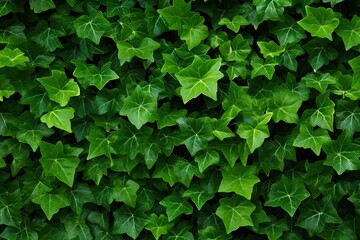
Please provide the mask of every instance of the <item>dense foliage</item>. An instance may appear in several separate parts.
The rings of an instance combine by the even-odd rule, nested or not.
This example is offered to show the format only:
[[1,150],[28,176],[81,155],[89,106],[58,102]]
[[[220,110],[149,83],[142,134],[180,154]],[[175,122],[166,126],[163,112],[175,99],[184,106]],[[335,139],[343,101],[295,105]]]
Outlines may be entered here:
[[340,0],[171,0],[0,0],[0,238],[13,240],[108,239],[222,239],[359,239],[360,184],[360,55],[360,1]]

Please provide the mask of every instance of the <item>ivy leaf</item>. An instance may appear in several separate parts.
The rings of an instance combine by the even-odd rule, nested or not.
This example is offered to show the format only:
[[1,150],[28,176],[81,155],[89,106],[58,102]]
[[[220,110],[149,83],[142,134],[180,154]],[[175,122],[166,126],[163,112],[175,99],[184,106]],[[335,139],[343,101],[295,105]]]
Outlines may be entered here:
[[151,37],[155,37],[160,35],[167,30],[167,24],[165,20],[154,8],[147,4],[145,12],[146,13],[147,25],[148,31]]
[[148,221],[147,225],[146,223],[145,229],[150,230],[156,240],[158,240],[159,239],[161,235],[163,235],[167,234],[168,230],[172,228],[174,224],[173,222],[168,222],[168,221],[167,217],[161,214],[159,216],[154,213],[153,213],[149,216]]
[[288,68],[288,69],[296,72],[297,71],[298,63],[296,59],[297,56],[301,56],[302,55],[305,53],[303,49],[298,45],[296,44],[291,44],[293,45],[288,45],[285,47],[285,51],[281,54],[280,59],[281,64]]
[[84,15],[81,16],[74,21],[74,27],[76,31],[77,36],[80,38],[86,38],[92,41],[96,44],[99,45],[101,37],[105,32],[106,28],[110,26],[110,25],[109,21],[105,18],[104,17],[102,12],[100,11],[92,10],[90,16]]
[[328,64],[330,61],[335,59],[338,57],[338,53],[336,49],[330,46],[329,45],[329,41],[325,39],[316,38],[311,40],[303,46],[305,50],[309,55],[308,61],[315,72],[323,66]]
[[58,48],[62,48],[63,46],[58,38],[63,36],[66,34],[65,33],[64,29],[59,28],[49,27],[46,21],[40,21],[37,25],[34,31],[35,31],[36,34],[32,37],[30,38],[33,40],[42,47],[43,47],[50,52],[54,51]]
[[92,65],[87,65],[83,62],[77,61],[79,62],[75,62],[76,66],[76,68],[73,73],[83,87],[94,86],[100,90],[104,88],[107,83],[112,80],[118,79],[119,77],[116,72],[111,69],[111,64],[110,62],[103,65],[99,69],[97,66],[90,64]]
[[207,38],[209,34],[207,26],[203,24],[204,20],[204,18],[197,15],[193,15],[189,20],[190,25],[184,25],[182,26],[182,30],[180,35],[180,39],[185,41],[188,45],[188,49],[190,50],[199,45],[203,40]]
[[348,224],[350,223],[341,223],[343,224],[339,224],[333,225],[335,224],[329,224],[325,226],[325,230],[320,233],[316,234],[323,239],[327,239],[330,237],[337,240],[344,239],[346,239],[344,238],[354,240],[357,238],[356,235],[351,227]]
[[137,239],[140,233],[146,225],[147,217],[142,211],[141,209],[134,209],[126,205],[123,205],[122,207],[113,212],[113,214],[115,221],[112,233],[115,234],[122,234],[126,233],[129,236],[134,239]]
[[297,147],[301,147],[306,149],[309,148],[318,156],[320,155],[320,152],[323,145],[324,144],[331,141],[331,139],[327,131],[327,130],[322,129],[318,129],[314,130],[309,124],[300,124],[300,132],[296,138],[293,144],[293,146]]
[[360,17],[354,15],[350,21],[344,18],[341,18],[339,26],[336,28],[336,32],[342,39],[344,43],[346,51],[347,50],[351,48],[360,44],[360,39],[359,41],[360,33]]
[[187,67],[183,69],[179,72],[175,74],[176,78],[177,78],[181,85],[181,95],[184,103],[186,103],[192,99],[197,97],[201,94],[205,95],[215,100],[217,99],[216,92],[217,94],[217,81],[224,76],[219,70],[221,65],[221,60],[219,57],[218,59],[204,60],[196,55],[192,63]]
[[106,135],[105,131],[100,128],[96,127],[92,129],[90,133],[86,138],[90,143],[88,157],[87,155],[87,160],[89,160],[99,156],[104,155],[111,159],[111,154],[115,152],[111,145],[116,139],[115,135],[110,136],[106,136]]
[[84,219],[82,219],[82,216],[69,215],[64,222],[64,224],[66,231],[66,237],[70,239],[75,239],[83,240],[92,239],[92,235],[89,227],[86,223]]
[[296,225],[301,227],[305,229],[309,232],[310,236],[314,235],[314,233],[318,233],[322,232],[325,228],[326,223],[343,223],[337,212],[331,200],[332,199],[328,197],[324,197],[319,201],[311,199],[306,201],[300,209],[300,215],[296,224]]
[[41,163],[44,171],[47,176],[54,176],[71,187],[72,187],[74,179],[75,173],[76,168],[80,162],[78,155],[84,150],[81,148],[70,147],[69,145],[64,145],[59,140],[55,145],[45,142],[41,142],[40,146],[40,150],[42,155],[40,159],[40,163]]
[[62,108],[56,108],[53,110],[45,114],[40,118],[41,122],[46,123],[46,124],[48,128],[52,128],[54,126],[57,128],[64,130],[67,132],[71,133],[72,132],[71,128],[71,124],[70,120],[74,117],[74,109],[70,107],[66,107]]
[[163,236],[164,240],[195,240],[194,236],[193,235],[189,230],[191,227],[185,224],[179,224],[179,225],[174,228],[174,227],[169,230],[167,235]]
[[332,32],[336,29],[340,22],[339,19],[339,14],[334,12],[331,8],[318,7],[318,8],[307,6],[305,6],[306,16],[302,20],[298,21],[298,24],[307,31],[310,32],[313,37],[327,38],[332,41]]
[[336,127],[337,128],[343,130],[347,129],[348,130],[350,135],[352,135],[356,132],[360,130],[360,109],[357,104],[356,102],[343,100],[339,100],[336,105],[335,113]]
[[200,154],[196,154],[194,158],[194,159],[198,164],[199,171],[202,173],[203,172],[210,166],[215,164],[219,163],[220,159],[220,156],[218,152],[214,150],[209,150],[211,151],[206,151]]
[[186,116],[187,110],[185,109],[178,110],[172,109],[170,109],[170,104],[168,103],[164,103],[158,110],[158,111],[157,115],[160,116],[157,122],[157,125],[158,129],[161,129],[165,127],[177,125],[177,119],[181,118]]
[[67,79],[65,72],[64,72],[60,70],[52,70],[52,76],[47,77],[37,78],[37,81],[39,81],[41,85],[45,88],[50,99],[60,104],[61,108],[67,105],[71,97],[78,96],[80,95],[80,90],[76,82],[75,83],[73,79]]
[[342,134],[338,137],[336,141],[333,141],[323,146],[324,151],[327,155],[326,162],[325,160],[324,165],[331,166],[335,169],[339,176],[347,170],[359,170],[360,168],[359,160],[360,154],[359,145],[351,142],[349,134],[347,130],[343,130]]
[[202,210],[201,209],[206,202],[214,197],[214,195],[207,192],[208,191],[200,186],[201,185],[196,184],[192,184],[190,188],[189,188],[183,193],[182,197],[190,197],[196,206],[198,210]]
[[270,20],[275,21],[282,20],[283,18],[284,7],[288,7],[292,5],[292,0],[254,0],[253,3],[256,7],[256,14],[261,21],[266,20]]
[[70,206],[73,211],[77,214],[79,215],[82,213],[83,209],[83,205],[86,203],[95,201],[95,199],[92,192],[91,191],[89,186],[85,183],[80,183],[73,189],[71,189],[69,193],[70,197]]
[[157,117],[156,112],[157,114],[157,102],[149,92],[145,91],[138,85],[132,93],[124,100],[124,104],[119,113],[128,117],[130,122],[139,130],[145,123],[155,121]]
[[258,171],[257,167],[254,165],[245,167],[240,164],[236,164],[233,168],[226,167],[228,168],[223,167],[221,171],[223,177],[219,187],[219,192],[234,192],[239,195],[244,197],[250,201],[254,186],[254,185],[261,181],[256,175]]
[[58,194],[42,193],[44,194],[39,195],[32,199],[33,202],[39,204],[41,207],[46,216],[49,221],[51,220],[54,214],[58,213],[61,208],[66,208],[64,207],[70,206],[70,202],[68,198],[63,194],[60,193]]
[[273,102],[270,102],[268,109],[268,111],[273,113],[272,118],[274,121],[276,123],[282,120],[283,121],[287,123],[298,123],[298,116],[297,112],[301,106],[302,102],[299,98],[290,92],[283,90],[282,91],[278,91],[273,94]]
[[19,124],[17,134],[16,132],[16,137],[19,141],[20,142],[29,144],[34,152],[35,152],[40,144],[43,137],[47,137],[53,134],[54,132],[53,130],[48,128],[43,124],[42,123],[38,124],[33,120],[30,118],[34,116],[30,114],[25,114],[24,118],[27,118],[27,121],[25,121],[21,124]]
[[125,0],[120,2],[116,0],[108,0],[107,3],[107,15],[108,17],[112,17],[117,16],[122,17],[130,13],[132,7],[133,8],[135,6],[136,2],[135,0]]
[[191,2],[187,3],[183,0],[174,0],[172,5],[162,9],[157,10],[164,19],[165,19],[168,24],[170,30],[174,30],[181,31],[182,29],[182,25],[186,24],[187,19],[191,16]]
[[175,219],[179,216],[183,214],[190,215],[193,211],[193,209],[190,203],[185,199],[178,195],[174,194],[173,194],[162,199],[159,203],[166,208],[166,212],[168,219],[169,223],[170,222]]
[[0,83],[0,99],[1,103],[4,99],[5,98],[3,97],[8,98],[14,94],[16,92],[14,86],[10,84],[10,80],[8,79],[3,79]]
[[50,108],[51,102],[51,101],[48,97],[46,92],[37,87],[30,90],[27,90],[22,96],[19,102],[22,104],[29,104],[30,106],[30,112],[34,113],[35,117],[39,117]]
[[26,56],[23,55],[26,54],[17,48],[13,49],[13,50],[7,47],[1,50],[0,51],[0,68],[6,67],[23,67],[26,65],[25,63],[29,62],[29,58]]
[[121,119],[120,124],[120,129],[113,133],[117,138],[111,146],[112,146],[117,154],[124,154],[129,155],[130,159],[134,159],[138,154],[143,152],[148,144],[150,136],[153,130],[153,129],[144,126],[139,130],[134,127],[131,123],[125,120]]
[[228,235],[218,229],[213,226],[208,226],[204,229],[200,229],[198,230],[199,236],[198,240],[217,240],[221,239],[223,240],[227,240],[231,239],[231,235]]
[[271,80],[275,71],[275,66],[279,65],[278,64],[275,59],[266,59],[265,62],[260,58],[257,56],[256,56],[252,58],[250,63],[253,68],[253,69],[251,72],[251,78],[254,78],[258,76],[264,76],[268,79]]
[[119,179],[115,179],[113,182],[114,188],[113,193],[113,197],[115,201],[119,202],[123,202],[127,205],[133,208],[135,207],[136,203],[137,196],[137,192],[140,187],[140,185],[132,180],[128,180],[125,182]]
[[251,52],[251,48],[248,41],[247,40],[243,38],[241,34],[237,34],[234,39],[230,40],[232,41],[227,41],[220,45],[219,49],[221,54],[223,55],[223,59],[226,61],[234,61],[238,63],[240,63],[244,62],[247,57]]
[[260,225],[259,229],[259,233],[264,234],[266,234],[269,240],[275,240],[280,238],[283,234],[283,232],[289,231],[289,227],[287,224],[285,219],[276,219],[276,217],[272,216],[270,216],[270,222],[265,222]]
[[220,199],[220,205],[216,211],[216,215],[221,218],[224,224],[226,229],[226,233],[228,234],[234,231],[243,226],[253,226],[253,222],[251,218],[251,214],[255,211],[256,206],[248,200],[235,194],[230,198],[227,197]]
[[244,26],[249,24],[248,20],[243,16],[239,15],[235,16],[231,19],[231,20],[225,17],[221,18],[221,19],[218,24],[221,25],[226,25],[226,27],[236,33],[238,33],[241,26]]
[[305,81],[307,87],[311,88],[315,88],[317,90],[321,93],[325,93],[326,89],[327,89],[329,84],[336,84],[336,78],[332,76],[328,73],[323,74],[317,73],[309,73],[300,80]]
[[296,43],[300,41],[302,39],[306,38],[306,35],[302,27],[300,27],[294,19],[290,16],[285,16],[284,20],[283,22],[279,22],[271,31],[271,33],[275,34],[280,44],[280,46],[284,46],[287,44]]
[[160,44],[152,39],[146,37],[141,40],[141,42],[138,42],[133,45],[124,41],[118,41],[117,44],[118,53],[118,57],[120,61],[120,65],[122,65],[126,62],[131,62],[134,57],[136,56],[141,59],[148,60],[153,63],[154,59],[153,52],[160,47]]
[[329,92],[319,95],[316,99],[316,103],[317,109],[309,109],[303,112],[303,118],[308,120],[309,122],[313,127],[318,126],[321,128],[326,129],[333,131],[333,127],[334,117],[335,110],[334,109],[335,103],[330,100],[329,96]]
[[273,41],[266,42],[264,41],[258,41],[257,44],[260,49],[260,51],[264,58],[271,57],[269,58],[273,58],[280,55],[281,53],[285,51],[286,50],[282,47],[278,45]]
[[246,122],[239,124],[239,126],[236,132],[240,137],[246,140],[247,145],[249,148],[251,153],[252,153],[258,148],[262,145],[265,139],[266,138],[270,136],[269,129],[267,125],[267,124],[271,119],[273,113],[270,112],[263,115],[254,117],[254,118],[251,123]]
[[295,213],[301,202],[310,196],[310,193],[306,189],[304,184],[301,179],[297,178],[291,180],[284,175],[282,175],[280,180],[272,184],[270,190],[267,201],[265,202],[265,206],[280,207],[283,209],[292,217]]
[[36,13],[40,13],[56,7],[53,1],[51,0],[30,0],[30,8]]
[[23,204],[20,191],[18,190],[12,193],[8,192],[4,192],[0,194],[0,224],[9,226],[18,227],[19,227],[22,220],[20,209],[21,209]]
[[193,156],[199,151],[205,148],[210,140],[212,140],[214,137],[212,133],[212,128],[211,123],[209,118],[203,117],[205,118],[192,119],[194,118],[179,118],[177,121],[181,131],[181,137],[183,140],[183,145],[184,143],[192,156]]

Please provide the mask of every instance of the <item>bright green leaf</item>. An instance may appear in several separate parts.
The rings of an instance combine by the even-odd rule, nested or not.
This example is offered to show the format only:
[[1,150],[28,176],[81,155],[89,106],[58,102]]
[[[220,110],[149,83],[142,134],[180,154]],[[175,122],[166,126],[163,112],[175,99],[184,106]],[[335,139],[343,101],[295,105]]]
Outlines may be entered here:
[[71,124],[70,120],[74,117],[74,109],[70,107],[65,107],[63,108],[56,108],[53,110],[45,114],[40,118],[41,122],[46,123],[46,124],[48,128],[52,128],[54,126],[57,128],[64,130],[70,133],[72,132],[71,128]]
[[171,195],[162,199],[159,203],[166,208],[166,212],[168,219],[169,223],[170,222],[175,219],[179,216],[183,214],[189,215],[193,212],[193,208],[187,200],[178,195]]

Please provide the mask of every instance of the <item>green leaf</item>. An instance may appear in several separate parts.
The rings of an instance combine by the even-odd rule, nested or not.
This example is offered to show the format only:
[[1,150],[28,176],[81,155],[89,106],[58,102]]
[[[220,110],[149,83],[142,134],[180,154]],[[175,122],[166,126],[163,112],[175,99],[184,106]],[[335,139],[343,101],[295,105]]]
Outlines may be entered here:
[[251,52],[251,48],[249,44],[248,40],[244,39],[241,34],[237,34],[234,39],[230,40],[232,41],[227,41],[220,45],[219,49],[221,54],[223,55],[223,59],[226,61],[235,61],[239,63],[240,63],[244,62],[247,57]]
[[335,59],[338,57],[338,53],[336,49],[330,46],[329,45],[329,41],[325,39],[316,38],[310,41],[306,44],[302,46],[309,55],[308,61],[315,72],[323,66],[328,64],[330,61]]
[[112,135],[106,136],[106,135],[105,131],[100,128],[93,128],[90,133],[86,138],[90,143],[88,157],[87,155],[87,160],[92,159],[99,156],[104,155],[111,159],[111,154],[115,152],[111,145],[115,140],[116,136],[114,135],[110,136]]
[[83,150],[82,148],[71,147],[68,145],[64,145],[59,140],[55,145],[45,142],[41,142],[40,146],[40,150],[42,155],[40,159],[40,162],[46,175],[49,176],[54,176],[71,187],[72,187],[74,180],[75,172],[76,168],[80,162],[78,157]]
[[52,9],[56,7],[53,1],[51,0],[30,0],[30,8],[36,13],[40,13],[47,10]]
[[198,240],[221,240],[219,239],[226,240],[231,239],[231,235],[228,235],[226,234],[222,231],[218,229],[213,226],[208,226],[204,229],[200,229],[198,230],[199,236]]
[[190,50],[199,45],[203,40],[207,38],[209,34],[207,26],[203,24],[204,20],[204,18],[197,15],[193,15],[193,17],[189,19],[190,24],[188,25],[184,25],[182,26],[182,30],[180,35],[180,39],[185,41],[188,46],[189,51]]
[[13,50],[7,47],[1,50],[0,51],[0,68],[6,67],[23,67],[26,65],[25,63],[29,62],[29,58],[26,56],[23,55],[26,54],[17,48],[13,49]]
[[16,92],[14,86],[10,84],[10,80],[6,79],[3,79],[0,83],[0,99],[1,103],[4,99],[5,98],[3,97],[8,98],[14,94]]
[[254,186],[254,185],[261,181],[256,175],[258,171],[257,167],[254,165],[244,167],[240,164],[236,164],[233,168],[226,167],[221,170],[223,178],[219,187],[219,192],[234,192],[239,195],[244,197],[250,201]]
[[303,203],[305,204],[300,209],[300,215],[297,221],[296,225],[301,227],[307,230],[311,237],[315,233],[321,233],[325,228],[326,223],[343,223],[337,212],[330,198],[328,197],[324,197],[319,201],[310,199]]
[[357,103],[352,101],[341,100],[337,102],[335,112],[335,116],[336,128],[343,130],[347,129],[348,130],[350,135],[352,135],[356,132],[360,130],[360,108],[359,108]]
[[168,230],[172,228],[174,224],[173,222],[168,222],[168,221],[167,217],[161,214],[159,216],[154,213],[153,213],[149,216],[148,221],[147,225],[146,223],[145,229],[150,230],[156,240],[158,240],[159,239],[161,235],[163,235],[167,234]]
[[122,207],[113,212],[113,214],[115,221],[112,233],[115,234],[122,234],[126,233],[129,236],[134,239],[138,239],[137,238],[145,226],[147,221],[147,216],[140,210],[142,209],[134,209],[125,205],[122,206]]
[[30,106],[30,112],[34,113],[36,117],[40,117],[42,114],[50,109],[51,102],[47,95],[47,93],[37,87],[30,90],[27,90],[22,96],[19,102],[22,104],[29,104]]
[[19,124],[17,134],[16,132],[16,137],[19,141],[20,142],[29,144],[34,152],[35,152],[40,144],[43,137],[47,137],[53,134],[54,132],[53,130],[48,128],[43,124],[42,123],[38,124],[33,120],[30,118],[34,116],[30,114],[30,115],[26,114],[24,118],[28,120],[23,122],[25,123]]
[[339,176],[347,170],[359,170],[360,166],[359,162],[360,152],[359,145],[352,143],[349,134],[348,130],[343,130],[342,134],[338,137],[336,141],[333,141],[323,146],[324,151],[327,155],[326,162],[325,160],[324,165],[331,166],[335,169]]
[[320,237],[323,239],[329,239],[329,237],[335,240],[348,239],[354,240],[357,239],[356,235],[353,230],[348,224],[349,223],[341,223],[343,224],[339,224],[333,225],[335,224],[330,224],[326,225],[325,230],[320,233],[319,233],[316,235]]
[[256,56],[252,58],[250,63],[253,69],[252,68],[251,74],[251,78],[254,78],[258,76],[264,76],[268,79],[271,80],[275,71],[275,66],[279,65],[278,64],[278,62],[274,59],[266,59],[265,62],[260,58],[257,56]]
[[76,68],[73,73],[80,83],[85,88],[89,86],[94,86],[98,89],[100,90],[104,88],[106,84],[112,80],[115,80],[119,78],[119,77],[116,72],[111,69],[111,64],[110,62],[103,65],[100,68],[95,65],[88,65],[83,62],[78,61],[80,62],[75,62],[76,66]]
[[302,20],[298,21],[298,24],[307,31],[314,37],[326,38],[332,41],[332,32],[336,29],[339,24],[339,18],[340,14],[336,13],[330,8],[318,7],[318,8],[307,6],[305,6],[306,16]]
[[168,219],[169,223],[170,222],[175,219],[179,216],[183,214],[189,215],[189,214],[193,213],[193,208],[190,203],[189,204],[187,200],[176,194],[173,194],[162,199],[159,203],[166,208],[166,212]]
[[318,126],[321,128],[326,129],[333,131],[334,114],[335,112],[334,108],[335,104],[330,100],[329,96],[329,92],[319,95],[316,99],[316,103],[317,109],[307,109],[303,114],[303,118],[308,120],[309,122],[313,127]]
[[336,82],[336,78],[332,76],[328,73],[323,74],[317,73],[309,73],[300,80],[305,81],[307,87],[316,89],[317,90],[321,93],[325,93],[325,92],[327,89],[329,84],[335,84]]
[[22,221],[22,219],[20,209],[22,208],[23,202],[21,197],[21,193],[18,189],[17,191],[11,193],[9,192],[4,192],[0,194],[0,224],[9,226],[18,227]]
[[270,57],[273,58],[280,55],[281,53],[285,51],[286,50],[282,47],[278,45],[273,41],[266,42],[264,41],[257,41],[257,44],[260,49],[260,51],[264,58]]
[[245,26],[249,24],[248,20],[243,16],[239,15],[232,17],[232,20],[229,19],[225,17],[221,18],[221,19],[218,24],[221,25],[226,25],[226,27],[236,33],[238,33],[241,26]]
[[305,124],[305,123],[300,125],[300,132],[296,138],[293,144],[293,146],[297,147],[301,147],[306,149],[309,148],[318,156],[320,155],[321,147],[322,149],[323,144],[327,143],[331,141],[331,139],[327,131],[328,130],[320,129],[316,129],[314,130],[309,124]]
[[182,197],[190,197],[196,206],[198,210],[202,210],[201,209],[206,202],[214,197],[214,195],[207,192],[207,190],[196,184],[192,184],[190,188],[189,188],[183,193]]
[[259,231],[259,233],[264,234],[266,234],[269,240],[276,240],[280,238],[283,234],[283,232],[289,231],[289,227],[285,219],[276,219],[276,217],[272,216],[270,216],[270,222],[267,222],[260,224]]
[[360,44],[360,39],[359,41],[360,33],[360,17],[359,17],[355,15],[355,16],[352,17],[351,21],[350,21],[345,18],[341,18],[339,26],[335,30],[337,34],[341,37],[344,43],[346,51],[347,50],[351,48]]
[[168,103],[164,103],[158,110],[158,111],[157,115],[160,116],[157,122],[157,125],[158,129],[161,129],[165,127],[177,125],[177,119],[181,118],[186,116],[187,110],[185,109],[178,110],[172,109],[170,109],[170,104]]
[[45,88],[50,99],[60,104],[61,108],[67,105],[71,97],[78,96],[80,95],[80,90],[76,82],[75,83],[73,79],[67,79],[65,72],[64,72],[60,70],[52,70],[52,76],[47,77],[37,78],[37,81],[39,81],[41,85]]
[[110,25],[109,21],[105,18],[104,17],[102,12],[100,11],[93,10],[90,15],[91,16],[83,15],[77,18],[74,22],[74,27],[76,31],[77,36],[80,38],[86,38],[90,40],[96,44],[99,45],[101,37],[105,32],[106,28],[110,26]]
[[136,2],[135,0],[125,0],[120,2],[117,0],[108,0],[106,5],[107,7],[107,15],[108,17],[112,17],[117,16],[122,17],[130,13],[132,7],[133,8],[135,6]]
[[278,91],[273,94],[273,102],[270,102],[268,109],[268,111],[273,113],[272,118],[276,124],[278,121],[283,121],[287,123],[298,123],[299,118],[297,113],[302,103],[301,99],[300,99],[291,92],[284,90],[280,90],[282,91]]
[[188,66],[177,73],[175,75],[181,85],[181,95],[184,103],[186,103],[192,99],[197,97],[202,94],[211,98],[216,101],[217,97],[217,81],[224,76],[219,70],[221,65],[221,60],[220,58],[208,60],[203,60],[201,57],[195,56],[193,62]]
[[296,72],[298,67],[298,63],[296,59],[296,57],[303,55],[305,53],[303,49],[298,45],[296,44],[291,44],[293,45],[288,45],[285,47],[285,51],[281,54],[280,59],[280,63],[289,69]]
[[214,137],[212,133],[212,128],[211,123],[209,118],[203,117],[205,118],[192,119],[194,118],[179,118],[177,121],[181,131],[181,138],[183,139],[182,143],[186,145],[186,147],[192,156],[193,156],[199,151],[203,149],[208,145],[208,141],[212,140]]
[[306,35],[304,31],[291,16],[286,16],[283,22],[279,22],[272,30],[271,28],[271,33],[275,34],[280,44],[280,46],[285,46],[286,44],[297,43],[301,41],[299,40],[306,38]]
[[118,57],[120,61],[120,65],[122,65],[126,62],[131,62],[134,57],[136,56],[141,59],[148,60],[151,62],[154,62],[154,55],[153,57],[154,50],[158,49],[160,46],[160,44],[152,39],[146,37],[141,40],[141,42],[138,42],[134,44],[131,44],[124,41],[121,41],[117,42],[118,56]]
[[255,211],[256,206],[248,200],[235,194],[230,198],[227,197],[220,199],[220,205],[216,211],[216,215],[221,218],[224,224],[226,229],[226,233],[228,234],[236,230],[241,227],[246,226],[253,226],[253,222],[251,218],[251,214]]
[[266,20],[270,20],[275,21],[282,20],[283,18],[284,7],[288,7],[292,5],[292,0],[253,0],[253,3],[256,7],[256,14],[260,20],[261,21]]
[[34,31],[35,35],[30,38],[33,40],[42,47],[51,52],[57,49],[58,48],[63,48],[63,46],[58,38],[64,36],[65,34],[65,30],[59,27],[50,27],[46,21],[40,21],[36,26],[35,30]]
[[155,37],[160,35],[167,30],[167,24],[164,18],[153,8],[149,5],[147,5],[146,7],[145,14],[146,12],[147,25],[148,31],[151,37]]
[[113,197],[115,201],[119,202],[123,202],[127,205],[133,208],[134,208],[136,204],[137,194],[138,189],[139,191],[140,185],[132,180],[128,180],[125,182],[119,179],[115,179],[113,183],[114,184]]
[[198,164],[199,171],[202,173],[203,172],[210,166],[213,165],[218,164],[220,160],[220,156],[218,152],[214,150],[210,150],[208,151],[203,152],[200,154],[196,154],[194,158],[194,159]]
[[61,208],[66,208],[64,207],[70,206],[70,202],[68,198],[63,194],[60,193],[58,194],[42,193],[44,194],[39,195],[32,199],[33,202],[38,204],[40,205],[48,220],[51,220],[54,214],[58,213]]
[[186,224],[180,224],[174,228],[170,229],[167,235],[163,236],[164,240],[195,240],[194,236],[193,235],[189,230],[191,227]]
[[67,132],[71,133],[72,132],[71,128],[71,124],[70,120],[74,117],[74,109],[70,107],[66,107],[62,108],[56,108],[53,110],[45,114],[40,118],[41,122],[46,123],[46,124],[48,128],[52,128],[54,126],[57,128],[64,130]]
[[270,112],[263,115],[254,117],[252,121],[253,122],[247,123],[249,122],[244,122],[240,124],[236,132],[240,137],[246,140],[247,145],[249,148],[251,153],[252,153],[258,148],[262,145],[266,138],[270,136],[269,129],[267,125],[267,124],[271,119],[273,113]]
[[95,199],[92,192],[89,187],[88,184],[84,183],[80,183],[72,189],[71,189],[69,193],[70,197],[70,206],[73,211],[77,214],[79,215],[82,213],[83,209],[83,204],[91,202],[95,202]]
[[124,154],[129,155],[130,159],[134,159],[138,153],[144,153],[145,148],[149,143],[149,138],[153,130],[153,129],[149,128],[145,126],[138,130],[129,122],[125,120],[121,119],[120,125],[120,129],[115,132],[114,134],[117,138],[111,146],[112,146],[117,154]]
[[66,237],[70,239],[77,239],[82,240],[93,239],[89,226],[86,223],[80,216],[71,215],[66,218],[64,225],[67,233]]
[[281,179],[278,181],[272,184],[270,190],[267,201],[265,202],[265,206],[280,207],[286,211],[292,218],[295,213],[301,202],[310,196],[310,193],[306,189],[304,184],[300,178],[292,179],[291,180],[287,177],[285,175],[281,175]]
[[152,122],[156,120],[157,116],[157,102],[149,92],[143,91],[139,85],[138,85],[132,93],[124,100],[124,104],[119,113],[128,117],[130,122],[138,129],[148,122]]
[[183,0],[174,0],[172,5],[162,9],[158,9],[158,11],[163,18],[165,19],[168,24],[170,30],[174,30],[181,31],[182,29],[182,25],[186,24],[188,20],[188,19],[191,15],[191,2],[187,3]]

